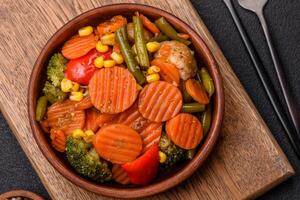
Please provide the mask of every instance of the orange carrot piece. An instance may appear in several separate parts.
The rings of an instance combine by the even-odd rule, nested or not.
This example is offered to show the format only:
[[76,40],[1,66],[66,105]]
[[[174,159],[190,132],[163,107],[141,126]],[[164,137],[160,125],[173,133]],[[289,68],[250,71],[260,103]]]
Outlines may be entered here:
[[142,140],[140,135],[133,129],[125,125],[121,124],[114,124],[103,127],[96,134],[93,139],[93,144],[98,154],[103,158],[115,164],[123,164],[135,160],[137,156],[141,153],[142,147]]
[[85,121],[85,111],[83,110],[77,110],[75,107],[75,102],[70,100],[66,100],[62,102],[58,102],[52,105],[48,108],[47,115],[47,119],[49,126],[50,127],[56,129],[62,130],[64,133],[68,135],[72,133],[74,129],[78,128],[82,129],[84,127]]
[[112,170],[112,176],[113,180],[120,184],[125,185],[130,184],[130,179],[127,173],[120,165],[114,164]]
[[99,70],[95,72],[91,79],[89,83],[89,89],[91,101],[96,108],[102,112],[100,113],[114,114],[119,113],[129,108],[133,104],[137,97],[138,92],[137,89],[137,84],[135,79],[131,73],[126,69],[117,66],[110,68],[104,68]]
[[95,109],[90,109],[86,111],[86,118],[84,130],[93,130],[91,131],[96,132],[99,128],[99,126],[97,122],[97,118],[101,115],[99,111]]
[[116,32],[118,29],[127,24],[127,19],[124,17],[120,15],[116,15],[108,21],[100,23],[97,27],[97,31],[100,37],[102,35]]
[[159,73],[163,80],[167,81],[167,82],[171,83],[176,86],[178,86],[180,81],[180,76],[178,68],[173,64],[171,63],[169,63],[165,60],[161,58],[157,58],[151,61],[151,65],[154,65],[159,67],[160,68],[160,72]]
[[143,147],[142,152],[146,152],[153,144],[158,144],[161,136],[162,130],[162,123],[153,122],[146,126],[146,127],[140,134],[142,138],[143,143]]
[[160,31],[156,25],[152,22],[145,16],[141,14],[139,14],[139,16],[144,26],[150,31],[154,34],[159,34],[160,32]]
[[117,118],[118,115],[116,114],[110,114],[102,113],[97,117],[96,121],[97,125],[101,128],[101,127],[114,123],[116,118]]
[[186,113],[183,113],[179,114],[175,117],[168,121],[167,120],[166,127],[166,132],[168,136],[172,141],[175,144],[184,149],[193,149],[197,147],[197,146],[201,141],[203,137],[203,131],[202,126],[198,119],[194,116],[190,114]]
[[185,82],[185,84],[186,90],[189,95],[196,101],[201,104],[208,104],[209,102],[209,98],[204,87],[201,82],[198,81],[193,79],[190,79]]
[[62,48],[62,55],[68,59],[75,59],[83,56],[87,54],[88,52],[96,47],[97,39],[94,34],[92,34],[88,36],[79,37],[81,36],[76,36],[67,41]]
[[92,104],[90,96],[88,96],[82,99],[82,100],[77,103],[75,103],[75,108],[79,110],[83,110],[88,109],[93,107],[93,104]]
[[50,129],[49,124],[47,120],[44,120],[40,122],[41,127],[44,132],[46,133],[50,133]]
[[113,46],[113,52],[120,53],[121,53],[120,45],[117,43],[116,42]]
[[172,49],[170,45],[169,44],[165,44],[165,43],[160,47],[159,52],[158,50],[160,56],[158,57],[164,58],[168,58],[170,55]]
[[190,38],[190,36],[188,34],[184,33],[178,33],[177,36],[182,39],[185,39],[186,40]]
[[180,112],[182,105],[182,96],[180,90],[176,87],[169,83],[164,81],[156,81],[149,84],[144,87],[141,92],[139,96],[139,103],[138,105],[140,113],[146,118],[152,121],[157,122],[163,122],[168,120],[176,116]]
[[50,137],[52,142],[52,146],[58,151],[60,152],[64,152],[65,151],[66,143],[66,137],[63,131],[55,129],[51,129],[50,133]]

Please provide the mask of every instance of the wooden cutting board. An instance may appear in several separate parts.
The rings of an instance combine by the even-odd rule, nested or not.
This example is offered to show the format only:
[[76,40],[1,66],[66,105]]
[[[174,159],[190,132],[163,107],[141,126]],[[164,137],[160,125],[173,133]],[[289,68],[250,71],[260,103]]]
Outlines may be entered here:
[[49,1],[37,0],[24,0],[20,1],[0,0],[0,7],[0,50],[0,96],[0,108],[19,142],[52,198],[60,200],[81,199],[110,199],[106,197],[96,195],[77,187],[65,179],[52,167],[41,153],[35,142],[28,123],[26,100],[29,77],[34,63],[40,51],[52,34],[68,21],[81,13],[102,5],[125,2],[136,2],[155,6],[171,12],[192,26],[204,40],[211,50],[217,61],[224,79],[225,97],[225,114],[221,136],[215,150],[202,168],[189,179],[179,186],[164,193],[155,196],[148,199],[219,199],[244,199],[255,198],[294,174],[293,169],[259,114],[222,53],[201,19],[188,0],[147,0],[141,1],[135,0],[53,0]]

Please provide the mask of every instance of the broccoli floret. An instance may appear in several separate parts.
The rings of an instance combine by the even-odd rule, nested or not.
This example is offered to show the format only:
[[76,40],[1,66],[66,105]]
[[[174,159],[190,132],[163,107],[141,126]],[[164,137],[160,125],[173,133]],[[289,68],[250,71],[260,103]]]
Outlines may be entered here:
[[107,162],[103,160],[101,160],[94,148],[92,148],[91,144],[86,142],[82,139],[76,139],[71,136],[69,136],[67,140],[66,147],[66,152],[67,158],[72,167],[80,174],[95,181],[100,182],[105,182],[111,180],[112,176],[112,173],[109,167]]
[[60,87],[60,84],[62,80],[64,77],[64,71],[66,67],[67,60],[64,58],[62,54],[58,53],[57,53],[53,55],[50,60],[47,67],[47,76],[48,80],[52,82],[52,84],[56,87]]
[[52,104],[58,101],[63,101],[67,97],[66,93],[62,92],[61,89],[56,87],[49,82],[47,81],[46,80],[43,90],[44,95],[47,97],[48,101]]
[[162,134],[159,144],[159,150],[166,154],[167,158],[165,162],[160,165],[161,170],[166,170],[168,169],[175,164],[182,161],[186,159],[185,150],[177,146],[173,143],[171,141],[165,134],[163,136]]

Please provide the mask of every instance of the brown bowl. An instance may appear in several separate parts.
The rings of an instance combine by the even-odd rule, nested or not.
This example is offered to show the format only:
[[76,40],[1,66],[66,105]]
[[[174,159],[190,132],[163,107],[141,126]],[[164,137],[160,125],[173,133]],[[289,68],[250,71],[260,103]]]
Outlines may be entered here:
[[[30,80],[28,94],[28,108],[30,124],[36,141],[44,155],[53,166],[66,178],[75,184],[90,191],[107,196],[122,198],[135,198],[149,196],[166,190],[182,182],[194,173],[204,162],[212,150],[218,138],[222,121],[224,109],[224,94],[223,90],[222,79],[215,60],[210,51],[203,41],[196,32],[191,29],[188,25],[173,15],[160,9],[148,6],[136,4],[115,4],[97,8],[84,13],[70,21],[54,34],[47,43],[41,52],[34,66]],[[102,184],[96,183],[82,177],[75,172],[68,163],[63,156],[55,152],[51,146],[47,134],[44,134],[40,126],[35,120],[35,108],[37,99],[41,91],[41,86],[45,76],[47,62],[52,54],[60,49],[65,41],[77,32],[78,28],[88,25],[95,25],[101,21],[110,18],[115,15],[120,14],[126,16],[132,15],[136,10],[153,19],[163,16],[180,32],[189,33],[198,62],[201,60],[203,65],[207,67],[214,81],[216,90],[214,97],[214,104],[212,122],[210,131],[193,159],[175,167],[170,173],[159,176],[156,180],[149,185],[140,187],[127,187],[112,183]]]
[[9,198],[16,197],[22,197],[27,198],[31,200],[43,200],[45,199],[40,196],[32,192],[24,190],[14,190],[12,191],[11,191],[4,193],[0,195],[0,200],[5,200]]

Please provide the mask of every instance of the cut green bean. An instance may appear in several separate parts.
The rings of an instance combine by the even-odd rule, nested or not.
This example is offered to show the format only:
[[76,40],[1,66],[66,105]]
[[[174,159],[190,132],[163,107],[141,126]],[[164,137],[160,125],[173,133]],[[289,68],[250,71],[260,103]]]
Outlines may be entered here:
[[161,42],[169,40],[169,37],[165,35],[158,35],[153,37],[148,41],[151,42],[155,42],[153,41],[160,42]]
[[[134,57],[128,42],[126,35],[125,27],[121,27],[123,28],[118,29],[116,33],[116,37],[117,41],[119,44],[124,58],[129,71],[131,72],[136,79],[138,83],[138,84],[142,85],[146,80],[144,75],[141,71],[139,66],[136,61]],[[125,34],[125,38],[124,36]]]
[[211,106],[212,108],[211,104],[209,104],[206,106],[206,110],[202,113],[201,119],[201,123],[203,128],[203,135],[205,136],[208,132],[210,130],[211,122],[211,113],[212,115],[211,110],[212,109]]
[[148,68],[150,65],[147,48],[146,49],[146,44],[144,36],[144,31],[143,26],[141,20],[138,16],[133,16],[134,31],[135,45],[137,53],[139,59],[139,63],[141,67]]
[[203,104],[198,103],[194,102],[195,103],[189,103],[183,104],[182,108],[182,112],[192,113],[203,112],[205,109],[205,105]]
[[203,84],[206,90],[210,97],[212,96],[215,90],[214,84],[212,79],[209,73],[206,68],[203,67],[198,73],[199,73]]
[[181,42],[187,45],[188,45],[192,43],[188,40],[183,39],[179,37],[178,38],[178,34],[177,32],[167,21],[164,17],[162,17],[158,19],[155,22],[155,23],[162,32],[170,38],[174,40],[180,41]]
[[47,105],[48,101],[46,96],[43,96],[39,98],[37,102],[36,111],[36,119],[37,121],[41,121],[43,119],[45,112],[46,114]]
[[191,150],[187,150],[186,153],[186,158],[190,160],[192,160],[196,153],[196,149],[189,149]]

